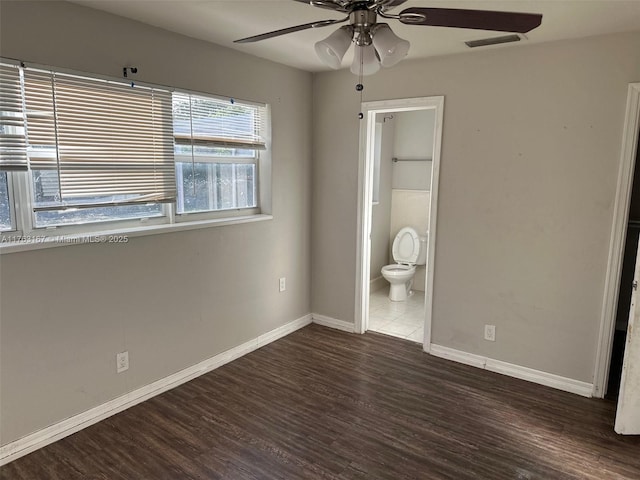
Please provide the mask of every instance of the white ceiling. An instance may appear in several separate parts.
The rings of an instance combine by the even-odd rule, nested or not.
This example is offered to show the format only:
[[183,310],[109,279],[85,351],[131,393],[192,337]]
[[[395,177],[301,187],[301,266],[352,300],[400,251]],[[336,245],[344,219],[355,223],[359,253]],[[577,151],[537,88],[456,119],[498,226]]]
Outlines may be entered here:
[[[310,71],[329,70],[316,58],[313,45],[333,32],[339,25],[303,31],[250,44],[234,44],[232,40],[318,20],[340,18],[343,14],[289,0],[72,0],[76,3],[133,19],[168,30],[217,44],[277,62]],[[618,32],[640,30],[640,0],[548,0],[450,1],[411,0],[389,13],[397,13],[408,7],[430,7],[463,8],[542,13],[543,18],[541,26],[527,34],[528,41],[474,49],[480,51],[489,48],[516,48],[520,45]],[[388,22],[397,35],[410,41],[411,47],[408,58],[413,59],[469,51],[463,42],[500,35],[502,33],[461,29],[404,25],[394,20],[382,20]],[[351,48],[343,62],[344,67],[351,63]]]

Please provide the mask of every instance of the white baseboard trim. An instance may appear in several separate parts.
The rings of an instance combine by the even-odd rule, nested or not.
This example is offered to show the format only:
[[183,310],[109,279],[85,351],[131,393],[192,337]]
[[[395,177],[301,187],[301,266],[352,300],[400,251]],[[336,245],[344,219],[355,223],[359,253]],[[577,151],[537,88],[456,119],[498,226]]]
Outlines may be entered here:
[[302,317],[192,366],[128,393],[91,409],[9,443],[0,447],[0,466],[8,463],[120,412],[222,366],[257,349],[308,325],[312,322],[312,315],[308,314]]
[[592,397],[593,391],[593,385],[588,383],[565,377],[505,362],[481,356],[434,344],[431,343],[430,354],[438,357],[443,358],[516,378],[551,387],[560,390],[586,397]]
[[484,369],[486,364],[486,358],[473,354],[472,354],[435,344],[431,344],[430,349],[430,354],[434,356],[450,360],[479,368]]
[[313,323],[343,331],[351,333],[355,333],[355,324],[341,320],[336,319],[326,316],[318,314],[313,313],[312,315]]
[[385,280],[383,276],[378,276],[370,281],[370,293],[372,293],[382,289],[388,286],[389,284],[386,279]]

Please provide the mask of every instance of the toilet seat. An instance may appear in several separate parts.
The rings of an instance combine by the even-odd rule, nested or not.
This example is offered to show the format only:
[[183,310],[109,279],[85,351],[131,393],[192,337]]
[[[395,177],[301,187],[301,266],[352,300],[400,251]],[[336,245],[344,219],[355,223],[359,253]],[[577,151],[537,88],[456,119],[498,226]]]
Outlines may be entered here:
[[409,270],[414,267],[409,265],[399,264],[392,264],[394,265],[390,265],[383,267],[388,272],[404,272]]
[[393,259],[399,264],[411,265],[415,265],[420,251],[420,240],[416,231],[410,227],[404,227],[399,231],[394,240],[392,248]]
[[392,265],[382,266],[381,272],[385,277],[396,278],[404,278],[409,279],[414,275],[415,271],[415,266],[400,264],[390,264]]

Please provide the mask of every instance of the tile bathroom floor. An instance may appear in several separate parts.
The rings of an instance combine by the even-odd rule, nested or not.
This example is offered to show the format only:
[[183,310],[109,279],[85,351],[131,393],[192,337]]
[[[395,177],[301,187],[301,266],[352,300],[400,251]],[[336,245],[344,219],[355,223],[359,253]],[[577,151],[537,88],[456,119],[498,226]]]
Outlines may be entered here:
[[369,301],[369,330],[401,338],[419,343],[423,343],[424,327],[424,292],[416,291],[404,302],[393,302],[388,299],[388,287],[371,293]]

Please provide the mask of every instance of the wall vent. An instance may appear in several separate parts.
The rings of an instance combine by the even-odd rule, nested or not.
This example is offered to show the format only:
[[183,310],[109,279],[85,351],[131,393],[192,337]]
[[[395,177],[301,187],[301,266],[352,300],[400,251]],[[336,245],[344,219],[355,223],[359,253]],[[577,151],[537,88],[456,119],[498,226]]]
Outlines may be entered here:
[[512,42],[516,42],[521,40],[521,36],[514,34],[502,36],[470,41],[464,42],[469,48],[473,48],[492,45],[507,43]]

